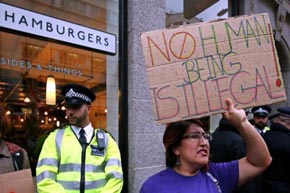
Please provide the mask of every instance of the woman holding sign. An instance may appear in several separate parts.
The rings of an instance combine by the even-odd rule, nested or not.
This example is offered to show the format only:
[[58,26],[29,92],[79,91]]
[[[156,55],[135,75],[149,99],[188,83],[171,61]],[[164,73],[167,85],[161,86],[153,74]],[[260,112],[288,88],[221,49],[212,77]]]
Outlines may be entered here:
[[210,193],[231,193],[239,186],[250,180],[252,178],[260,174],[268,167],[271,162],[271,157],[264,141],[247,119],[244,111],[235,109],[232,100],[228,99],[225,101],[229,110],[222,115],[228,120],[237,128],[244,139],[247,146],[247,156],[235,161],[224,163],[209,163],[209,154],[210,150],[209,141],[211,137],[203,123],[197,119],[187,120],[171,123],[167,127],[163,137],[163,141],[166,151],[166,159],[168,168],[152,176],[146,180],[141,189],[140,193],[199,193],[203,192]]

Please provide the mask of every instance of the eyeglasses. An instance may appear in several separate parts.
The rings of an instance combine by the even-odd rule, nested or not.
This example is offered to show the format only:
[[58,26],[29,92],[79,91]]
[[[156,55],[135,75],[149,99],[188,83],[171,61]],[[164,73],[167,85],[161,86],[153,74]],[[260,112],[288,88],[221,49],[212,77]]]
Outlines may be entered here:
[[198,140],[202,138],[202,137],[207,140],[210,141],[212,140],[212,135],[209,133],[195,132],[193,132],[189,134],[183,136],[182,139],[193,139]]

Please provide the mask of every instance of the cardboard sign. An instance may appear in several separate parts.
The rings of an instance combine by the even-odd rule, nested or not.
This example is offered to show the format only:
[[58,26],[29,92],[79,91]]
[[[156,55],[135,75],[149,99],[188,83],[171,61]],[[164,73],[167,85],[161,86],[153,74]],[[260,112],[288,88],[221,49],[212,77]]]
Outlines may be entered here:
[[220,21],[187,25],[172,29],[165,29],[148,32],[142,34],[142,42],[148,78],[150,86],[150,92],[157,122],[161,124],[185,119],[198,118],[210,115],[224,112],[226,108],[225,100],[227,97],[231,98],[239,109],[278,102],[286,100],[286,95],[283,82],[268,14],[256,14],[258,15],[242,16]]
[[35,192],[33,182],[31,171],[30,169],[23,169],[25,170],[20,170],[16,172],[13,172],[5,174],[0,175],[0,192],[3,193],[33,193]]

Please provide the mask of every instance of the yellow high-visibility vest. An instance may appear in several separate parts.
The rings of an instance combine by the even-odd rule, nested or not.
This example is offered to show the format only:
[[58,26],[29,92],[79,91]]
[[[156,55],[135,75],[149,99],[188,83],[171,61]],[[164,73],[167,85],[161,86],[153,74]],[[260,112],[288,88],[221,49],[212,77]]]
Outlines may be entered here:
[[[121,158],[118,146],[109,133],[105,132],[100,132],[100,129],[95,129],[94,137],[84,150],[77,137],[69,125],[61,129],[58,129],[51,133],[46,139],[39,157],[36,171],[36,175],[38,193],[49,193],[53,192],[60,193],[80,193],[80,187],[84,185],[84,193],[120,193],[123,185],[123,173],[121,165]],[[98,147],[98,133],[103,139],[105,144],[104,149]]]

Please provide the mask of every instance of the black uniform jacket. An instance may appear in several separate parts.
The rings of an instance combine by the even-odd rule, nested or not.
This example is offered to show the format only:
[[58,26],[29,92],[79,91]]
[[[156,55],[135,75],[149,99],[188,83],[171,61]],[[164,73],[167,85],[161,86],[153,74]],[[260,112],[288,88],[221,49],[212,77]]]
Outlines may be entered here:
[[272,157],[272,162],[270,166],[266,170],[263,175],[263,193],[290,193],[290,130],[284,126],[278,123],[274,123],[271,125],[271,129],[262,135],[269,149],[270,153]]
[[[237,160],[246,156],[246,145],[243,139],[235,127],[228,122],[227,120],[223,119],[220,120],[219,126],[212,135],[213,135],[213,139],[210,143],[210,155],[211,153],[210,160],[213,162],[228,162],[233,160]],[[262,176],[258,176],[247,183],[239,187],[234,193],[260,193],[261,177]]]

